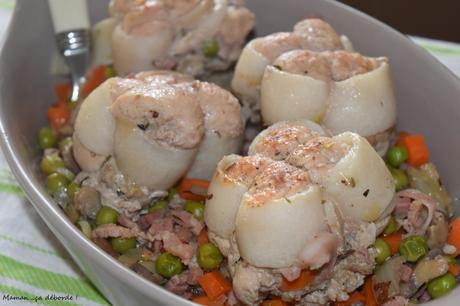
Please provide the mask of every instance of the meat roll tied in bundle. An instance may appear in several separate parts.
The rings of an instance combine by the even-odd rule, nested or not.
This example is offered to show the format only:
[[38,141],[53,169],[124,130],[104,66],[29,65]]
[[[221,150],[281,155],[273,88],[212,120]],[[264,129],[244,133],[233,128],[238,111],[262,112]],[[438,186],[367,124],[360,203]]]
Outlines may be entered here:
[[242,122],[239,103],[230,93],[211,83],[196,81],[189,77],[178,73],[160,71],[140,73],[128,78],[111,78],[104,82],[85,99],[78,113],[75,124],[74,141],[74,155],[82,170],[89,172],[97,171],[108,158],[113,157],[122,174],[132,179],[136,184],[156,190],[163,190],[171,187],[184,175],[195,178],[207,179],[211,177],[216,164],[224,155],[239,151],[244,127]]
[[246,45],[239,58],[235,69],[235,73],[232,82],[232,87],[244,100],[248,107],[255,111],[260,109],[260,89],[264,72],[267,66],[271,65],[279,56],[286,52],[294,50],[311,50],[317,52],[331,50],[352,50],[351,44],[346,36],[341,36],[326,22],[320,19],[313,18],[301,21],[294,26],[293,32],[282,32],[276,33],[263,37],[255,38]]
[[235,92],[240,95],[244,105],[249,111],[247,115],[253,121],[261,120],[266,126],[281,121],[288,120],[307,119],[317,122],[334,135],[349,131],[357,133],[367,138],[382,156],[388,148],[391,134],[396,123],[397,105],[388,60],[384,58],[370,58],[353,52],[347,39],[341,38],[330,25],[320,19],[306,19],[295,25],[293,32],[277,33],[253,40],[244,49],[236,67],[232,85]]
[[[322,296],[325,302],[338,300],[336,296],[326,288],[346,273],[355,285],[340,290],[345,295],[362,285],[365,275],[370,274],[374,266],[372,245],[377,233],[376,225],[386,218],[391,211],[394,192],[394,185],[391,175],[384,162],[366,139],[355,133],[348,132],[331,137],[315,123],[303,120],[279,122],[258,135],[251,144],[247,158],[234,155],[224,157],[218,165],[208,191],[212,197],[206,201],[205,218],[211,240],[216,243],[227,258],[236,296],[247,305],[255,305],[269,295],[281,296],[285,300],[295,302],[307,301],[315,296]],[[286,289],[286,281],[293,281],[302,276],[304,272],[316,276],[308,285],[293,291]],[[351,254],[364,261],[362,269],[354,270],[343,261]],[[362,237],[361,241],[355,242],[355,236]]]
[[110,17],[97,24],[94,29],[95,43],[95,62],[105,64],[113,63],[115,69],[121,76],[146,70],[157,69],[175,70],[195,76],[204,76],[214,72],[225,71],[237,60],[247,36],[254,26],[255,22],[255,15],[245,7],[243,1],[219,0],[151,0],[143,1],[121,0],[112,0],[109,9]]
[[[295,50],[283,54],[275,60],[272,66],[266,67],[261,87],[261,111],[264,122],[270,124],[284,120],[307,119],[320,123],[334,135],[348,131],[355,132],[372,140],[375,136],[385,132],[390,133],[396,123],[396,101],[388,61],[384,58],[368,58],[355,53],[340,51],[324,52],[318,53],[301,50]],[[383,152],[387,150],[389,142],[388,136],[385,143],[381,143],[377,149]]]

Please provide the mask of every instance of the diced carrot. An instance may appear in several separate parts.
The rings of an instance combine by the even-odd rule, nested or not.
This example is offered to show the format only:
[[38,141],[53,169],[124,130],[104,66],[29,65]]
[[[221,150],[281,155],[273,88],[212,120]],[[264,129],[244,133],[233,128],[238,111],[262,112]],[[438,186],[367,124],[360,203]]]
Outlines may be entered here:
[[200,246],[209,242],[208,234],[206,228],[203,228],[199,234],[197,238],[198,244]]
[[68,103],[62,103],[55,105],[51,106],[48,110],[48,118],[52,127],[56,129],[58,129],[64,126],[70,119],[71,114],[70,109]]
[[460,272],[460,268],[458,264],[450,263],[448,265],[448,271],[455,277],[457,277],[458,276]]
[[224,303],[223,303],[219,300],[212,300],[207,296],[194,296],[193,298],[192,296],[192,301],[195,303],[206,306],[222,306],[226,304]]
[[380,237],[387,242],[390,247],[391,251],[391,254],[394,255],[399,252],[399,250],[402,238],[402,233],[398,232],[388,235]]
[[68,103],[71,91],[71,87],[70,83],[57,83],[55,86],[55,95],[56,93],[58,103]]
[[365,283],[363,293],[366,299],[366,303],[364,304],[367,306],[377,306],[377,302],[374,295],[373,286],[372,277],[368,277]]
[[177,191],[181,198],[188,200],[199,201],[203,201],[207,199],[206,193],[209,186],[209,181],[197,179],[183,179],[179,185]]
[[318,271],[314,271],[307,269],[306,269],[301,272],[300,276],[296,280],[292,281],[291,282],[286,279],[283,276],[282,282],[280,288],[283,291],[293,291],[303,289],[315,279],[317,272]]
[[288,304],[281,299],[279,298],[273,298],[275,299],[266,300],[263,302],[262,302],[261,306],[287,306]]
[[336,302],[332,305],[337,306],[350,306],[358,302],[364,303],[366,306],[370,306],[367,304],[366,303],[366,298],[363,293],[362,293],[358,291],[354,291],[354,292],[350,294],[349,299],[343,302]]
[[100,65],[95,67],[91,70],[89,72],[87,75],[87,79],[83,86],[82,91],[83,95],[86,96],[88,95],[101,84],[105,81],[106,78],[105,73],[105,67],[104,65]]
[[216,300],[220,296],[227,293],[231,290],[231,285],[229,281],[224,278],[220,272],[216,271],[205,273],[205,274],[198,278],[198,282],[203,289],[207,296],[211,300]]
[[408,158],[407,162],[411,165],[417,167],[426,163],[429,161],[429,153],[428,149],[425,144],[423,135],[408,135],[401,139],[402,144],[406,149],[408,153]]
[[449,245],[453,245],[456,249],[456,251],[452,256],[456,257],[460,255],[460,217],[455,218],[450,224],[450,230],[447,241]]
[[403,146],[403,142],[405,138],[406,137],[410,135],[410,133],[404,131],[400,131],[402,132],[399,132],[397,141],[397,145]]
[[207,296],[193,296],[192,299],[193,302],[201,305],[209,305],[210,301],[211,302]]

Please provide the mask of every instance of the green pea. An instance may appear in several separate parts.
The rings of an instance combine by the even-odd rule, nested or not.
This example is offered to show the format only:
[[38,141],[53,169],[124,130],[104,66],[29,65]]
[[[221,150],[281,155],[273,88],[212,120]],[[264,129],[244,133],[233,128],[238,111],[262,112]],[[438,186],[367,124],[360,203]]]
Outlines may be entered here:
[[71,110],[75,110],[77,106],[78,104],[79,106],[78,101],[80,100],[72,101],[71,101],[69,97],[69,104],[68,104]]
[[106,67],[105,65],[104,74],[106,79],[111,78],[117,76],[117,74],[115,70],[112,65],[107,65]]
[[119,215],[117,211],[110,207],[104,206],[98,212],[96,216],[96,223],[97,225],[108,224],[113,224],[117,222],[118,216]]
[[46,155],[48,156],[44,156],[40,163],[40,168],[43,173],[48,174],[49,174],[53,173],[57,171],[57,169],[65,167],[64,161],[58,156],[56,155]]
[[377,255],[375,259],[377,264],[381,264],[386,261],[385,260],[391,256],[391,251],[390,247],[387,242],[380,238],[379,238],[375,240],[374,244],[375,250],[376,248]]
[[58,137],[58,133],[54,130],[50,128],[46,127],[40,129],[39,134],[39,145],[41,149],[45,149],[54,147]]
[[168,205],[168,201],[164,200],[160,200],[160,201],[155,202],[149,207],[148,212],[151,213],[155,212],[155,211],[167,209]]
[[58,147],[61,152],[65,150],[67,146],[73,145],[72,144],[73,142],[71,137],[66,137],[60,141],[58,145]]
[[204,211],[205,207],[203,203],[189,200],[190,201],[186,201],[184,205],[184,210],[192,214],[197,220],[201,220],[203,219]]
[[391,216],[389,221],[383,233],[386,235],[389,235],[397,231],[398,229],[398,224],[396,220],[393,216]]
[[112,238],[111,241],[112,247],[116,252],[123,253],[127,252],[127,251],[136,247],[136,238]]
[[143,250],[145,251],[142,251],[140,256],[140,260],[144,262],[149,261],[151,260],[151,256],[150,258],[151,253],[147,251]]
[[208,243],[201,245],[198,250],[197,259],[198,263],[201,268],[209,270],[218,268],[223,259],[223,257],[216,245],[212,243]]
[[58,173],[51,173],[47,178],[47,186],[50,192],[53,193],[57,192],[60,188],[65,188],[69,184],[69,180],[63,175]]
[[398,167],[404,162],[406,161],[408,157],[408,153],[406,149],[404,147],[400,146],[395,146],[389,150],[386,156],[387,158],[388,163],[392,166],[397,168]]
[[73,182],[71,182],[67,187],[67,193],[68,197],[72,200],[74,199],[75,195],[81,188],[77,183]]
[[374,268],[373,274],[375,275],[375,274],[379,273],[380,270],[382,266],[381,264],[376,264]]
[[168,191],[168,195],[166,200],[169,202],[172,200],[177,193],[177,189],[176,188],[172,188]]
[[177,257],[169,253],[165,252],[158,256],[155,262],[155,268],[158,274],[159,274],[164,277],[169,278],[173,276],[181,273],[183,268],[182,265],[180,258]]
[[442,296],[446,294],[456,287],[457,283],[455,278],[449,273],[447,273],[434,279],[429,282],[428,281],[427,290],[429,294],[432,298],[437,298]]
[[403,239],[400,245],[399,251],[402,257],[404,257],[407,261],[412,262],[416,262],[422,257],[430,250],[428,246],[425,238],[421,236],[410,236],[410,237]]
[[56,172],[66,177],[69,181],[73,181],[75,177],[75,174],[68,169],[61,167],[63,168],[58,168],[57,167]]
[[457,261],[455,257],[450,255],[446,255],[444,256],[448,263],[454,265],[458,265]]
[[205,56],[210,58],[213,57],[217,56],[217,55],[219,51],[219,46],[216,40],[214,39],[212,39],[205,42],[202,48],[202,51]]
[[409,185],[409,180],[406,174],[403,170],[392,168],[390,168],[390,171],[392,175],[394,180],[396,192],[397,191],[401,190],[405,188]]

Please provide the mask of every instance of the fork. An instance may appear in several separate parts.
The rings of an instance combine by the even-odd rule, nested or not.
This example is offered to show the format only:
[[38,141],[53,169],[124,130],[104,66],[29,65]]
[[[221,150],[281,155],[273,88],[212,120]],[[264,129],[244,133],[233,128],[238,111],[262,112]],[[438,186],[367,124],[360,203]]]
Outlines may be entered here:
[[53,23],[57,47],[59,52],[63,57],[70,71],[72,82],[72,89],[70,98],[70,102],[74,103],[78,102],[80,95],[80,90],[82,85],[85,81],[85,75],[91,59],[91,38],[90,25],[86,0],[48,0],[49,7]]

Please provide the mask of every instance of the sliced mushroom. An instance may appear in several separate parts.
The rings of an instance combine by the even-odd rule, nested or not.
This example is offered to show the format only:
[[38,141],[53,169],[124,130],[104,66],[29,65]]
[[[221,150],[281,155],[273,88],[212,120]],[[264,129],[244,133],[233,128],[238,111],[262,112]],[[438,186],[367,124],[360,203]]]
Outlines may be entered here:
[[399,256],[395,256],[384,262],[380,268],[378,268],[372,277],[373,283],[373,290],[377,303],[383,304],[392,298],[401,294],[400,273],[400,269],[404,262],[403,258]]
[[95,219],[97,213],[101,207],[101,197],[99,193],[96,189],[89,187],[84,186],[75,194],[74,203],[76,208],[81,214],[87,218],[91,219]]
[[440,183],[440,178],[435,166],[431,163],[427,163],[419,168],[411,167],[407,168],[407,173],[409,177],[411,187],[417,189],[430,196],[434,198],[438,202],[437,208],[445,214],[452,217],[453,211],[453,204],[452,200],[447,192],[446,188]]
[[431,280],[446,273],[448,269],[448,263],[446,257],[439,255],[433,258],[425,258],[418,262],[414,269],[412,283],[418,288],[427,283]]

